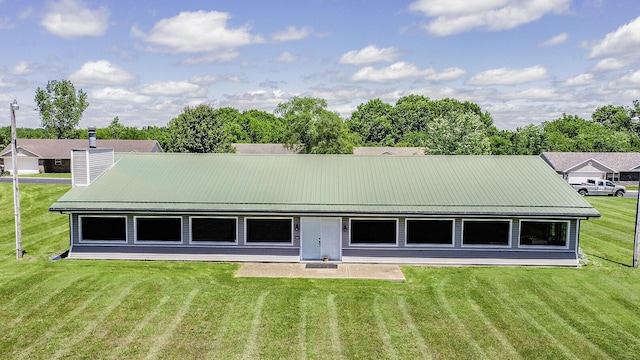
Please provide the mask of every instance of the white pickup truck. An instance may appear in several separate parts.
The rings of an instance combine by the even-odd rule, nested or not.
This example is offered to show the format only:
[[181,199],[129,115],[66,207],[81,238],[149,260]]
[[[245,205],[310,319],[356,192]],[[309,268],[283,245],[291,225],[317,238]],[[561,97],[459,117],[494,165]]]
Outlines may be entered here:
[[582,196],[589,195],[604,195],[621,197],[625,195],[626,189],[624,186],[616,185],[612,181],[601,179],[587,179],[587,181],[580,184],[571,184],[576,191]]

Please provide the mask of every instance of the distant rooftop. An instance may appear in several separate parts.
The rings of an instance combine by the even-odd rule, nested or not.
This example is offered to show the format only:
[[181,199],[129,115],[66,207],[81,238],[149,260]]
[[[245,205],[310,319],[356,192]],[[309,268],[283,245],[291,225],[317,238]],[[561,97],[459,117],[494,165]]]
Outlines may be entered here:
[[[19,153],[28,153],[38,158],[53,159],[61,159],[70,158],[70,153],[72,149],[80,149],[89,147],[89,143],[88,139],[17,139],[16,142]],[[161,152],[163,151],[159,144],[156,140],[102,140],[98,139],[96,145],[100,148],[112,148],[116,152],[126,153],[129,152]],[[10,145],[0,152],[0,157],[11,156],[11,147]]]
[[267,144],[245,143],[235,143],[231,145],[236,149],[236,153],[241,154],[296,154],[297,152],[291,149],[287,149],[283,144]]
[[353,155],[397,155],[401,156],[420,155],[424,155],[424,149],[419,147],[355,147],[353,151]]

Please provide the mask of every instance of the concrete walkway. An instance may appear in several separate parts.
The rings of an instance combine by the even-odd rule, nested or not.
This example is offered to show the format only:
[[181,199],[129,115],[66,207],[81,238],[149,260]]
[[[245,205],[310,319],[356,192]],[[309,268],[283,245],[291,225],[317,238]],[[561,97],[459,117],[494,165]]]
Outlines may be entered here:
[[333,263],[244,263],[240,270],[234,275],[237,277],[269,277],[292,278],[325,278],[348,279],[371,279],[397,281],[405,281],[405,278],[398,265],[378,264],[355,264]]

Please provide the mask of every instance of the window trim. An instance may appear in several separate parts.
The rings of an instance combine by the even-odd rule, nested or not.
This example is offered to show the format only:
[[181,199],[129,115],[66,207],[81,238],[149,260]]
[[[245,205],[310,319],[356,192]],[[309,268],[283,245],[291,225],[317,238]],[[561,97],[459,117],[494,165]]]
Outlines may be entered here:
[[[488,218],[468,219],[462,219],[461,233],[461,237],[460,239],[462,248],[493,248],[504,249],[512,247],[513,237],[513,219]],[[508,242],[506,245],[486,244],[464,244],[464,238],[465,222],[482,222],[480,221],[488,222],[486,221],[495,222],[508,222],[509,226],[508,237]]]
[[[525,249],[529,249],[562,250],[566,250],[570,249],[570,239],[571,221],[565,220],[538,219],[520,219],[518,226],[518,248]],[[565,246],[538,245],[521,245],[522,227],[522,222],[533,222],[556,223],[565,223],[567,227],[566,232]]]
[[[456,234],[455,229],[455,218],[405,218],[405,247],[414,247],[421,248],[430,247],[447,248],[451,248],[455,247],[455,238]],[[409,221],[451,221],[452,230],[451,243],[427,243],[423,244],[411,243],[408,242],[408,237],[409,233],[408,224]]]
[[[294,217],[285,217],[269,216],[265,217],[255,216],[250,216],[248,217],[244,217],[244,230],[243,245],[250,246],[258,246],[262,245],[277,246],[293,246],[294,244],[295,233],[294,228]],[[252,219],[265,220],[271,219],[275,219],[282,220],[286,219],[290,220],[291,226],[291,237],[289,242],[254,242],[248,241],[247,235],[248,233],[248,220]]]
[[[141,215],[139,216],[134,216],[133,220],[134,232],[134,244],[160,245],[168,245],[183,244],[184,221],[182,216],[178,216],[154,215]],[[180,219],[180,240],[168,240],[164,241],[160,240],[138,240],[137,221],[140,218],[175,218]]]
[[[358,218],[349,218],[348,243],[350,247],[384,247],[388,248],[393,247],[399,247],[399,218],[386,218],[382,217],[368,218],[356,217]],[[352,243],[352,220],[391,220],[395,221],[395,243]]]
[[[103,215],[94,214],[90,215],[78,215],[78,243],[103,244],[126,244],[128,240],[128,230],[129,226],[128,221],[128,217],[125,215]],[[107,217],[116,218],[125,218],[125,239],[121,240],[97,240],[85,239],[83,238],[82,229],[83,218],[88,218],[86,217],[97,218],[103,218]]]
[[[239,243],[238,217],[226,216],[189,216],[189,244],[192,245],[238,245]],[[217,241],[193,241],[193,226],[192,221],[195,217],[195,219],[201,218],[212,219],[233,219],[235,222],[235,242]]]

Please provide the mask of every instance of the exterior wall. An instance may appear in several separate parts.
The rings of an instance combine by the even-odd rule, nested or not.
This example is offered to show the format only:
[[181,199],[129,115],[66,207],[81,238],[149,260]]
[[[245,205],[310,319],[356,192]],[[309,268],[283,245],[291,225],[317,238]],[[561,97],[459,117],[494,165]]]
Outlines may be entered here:
[[[38,159],[34,157],[28,157],[18,154],[18,174],[35,174],[39,173]],[[13,165],[11,157],[4,157],[3,159],[4,163],[4,170],[13,173]]]
[[72,150],[71,159],[72,185],[77,186],[85,186],[89,185],[94,181],[113,165],[114,161],[114,153],[113,149],[101,149],[93,148],[91,149]]
[[[579,229],[579,220],[541,219],[551,221],[568,221],[568,246],[564,248],[524,247],[519,246],[520,218],[508,218],[511,222],[511,237],[509,246],[464,246],[462,240],[463,218],[454,219],[455,228],[453,245],[406,245],[406,217],[388,217],[388,219],[397,219],[397,243],[393,245],[350,245],[350,218],[362,219],[362,216],[346,217],[342,216],[342,262],[383,262],[418,264],[475,264],[498,265],[547,265],[578,266],[577,245]],[[215,261],[244,261],[297,262],[301,259],[299,216],[283,215],[266,217],[293,218],[292,243],[274,244],[247,244],[245,237],[245,217],[258,218],[265,215],[193,214],[193,216],[233,217],[237,219],[237,244],[195,244],[189,242],[190,230],[189,215],[179,215],[182,219],[182,239],[181,243],[159,244],[135,244],[134,222],[136,216],[155,216],[159,214],[118,214],[127,218],[127,243],[85,242],[80,241],[79,215],[73,213],[70,217],[71,227],[71,258],[139,259],[190,260]],[[174,214],[165,214],[159,216],[177,216]],[[525,220],[542,220],[540,219],[521,219]]]
[[44,173],[71,173],[71,163],[70,159],[58,159],[60,164],[61,165],[56,165],[56,159],[40,159],[40,167]]

